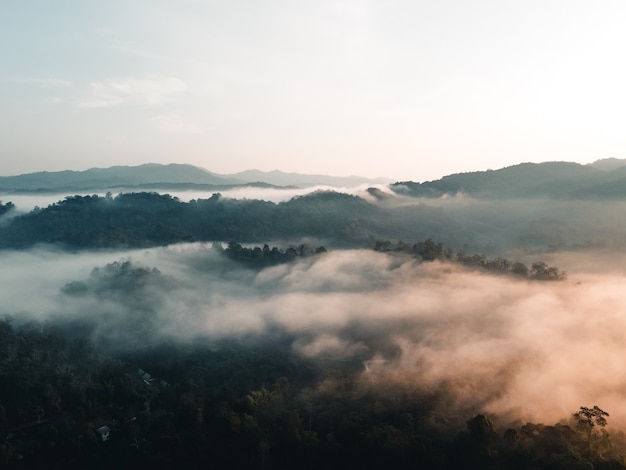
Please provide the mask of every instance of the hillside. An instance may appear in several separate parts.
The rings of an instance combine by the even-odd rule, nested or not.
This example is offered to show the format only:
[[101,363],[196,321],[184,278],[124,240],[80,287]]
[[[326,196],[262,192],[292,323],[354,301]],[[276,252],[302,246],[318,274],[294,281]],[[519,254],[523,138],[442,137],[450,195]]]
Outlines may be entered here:
[[589,166],[600,170],[607,171],[612,171],[616,169],[626,167],[626,159],[610,158],[604,158],[606,159],[601,159],[594,162],[588,165]]
[[41,191],[59,192],[85,190],[103,190],[116,188],[187,189],[221,190],[228,187],[253,184],[306,187],[321,185],[344,187],[370,183],[388,183],[392,180],[380,179],[373,180],[356,176],[346,177],[337,177],[321,175],[309,175],[276,171],[268,172],[252,170],[230,175],[220,175],[199,167],[187,164],[171,164],[165,165],[150,163],[137,166],[116,166],[108,168],[93,168],[83,171],[39,172],[14,176],[0,176],[0,192]]
[[243,172],[227,175],[228,177],[249,182],[262,182],[278,186],[285,186],[289,185],[301,187],[308,187],[320,185],[324,185],[338,187],[350,187],[365,184],[388,184],[393,181],[385,177],[371,179],[358,176],[339,177],[324,175],[310,175],[295,173],[287,173],[276,170],[269,172],[265,172],[257,170],[249,170]]
[[525,163],[497,170],[453,174],[442,178],[440,180],[417,183],[411,181],[394,183],[391,188],[400,193],[417,197],[437,197],[461,194],[482,198],[532,198],[537,197],[563,199],[601,199],[622,198],[626,196],[626,168],[617,161],[599,161],[594,164],[588,165],[566,162]]
[[221,177],[201,168],[185,164],[171,164],[167,165],[153,164],[146,164],[137,166],[116,166],[108,168],[93,168],[83,171],[38,172],[14,176],[6,176],[0,177],[0,191],[57,191],[91,189],[104,189],[118,187],[132,187],[144,185],[173,184],[231,185],[245,183],[244,181]]

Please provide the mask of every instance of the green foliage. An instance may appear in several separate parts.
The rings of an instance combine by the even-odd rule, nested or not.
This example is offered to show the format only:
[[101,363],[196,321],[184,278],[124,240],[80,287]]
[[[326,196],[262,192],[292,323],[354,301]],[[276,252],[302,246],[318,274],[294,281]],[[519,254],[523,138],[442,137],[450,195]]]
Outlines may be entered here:
[[266,244],[262,248],[257,246],[251,248],[247,248],[232,240],[222,252],[231,259],[258,268],[289,262],[299,258],[307,257],[321,254],[327,252],[325,247],[321,246],[313,250],[305,244],[301,244],[297,247],[290,247],[285,250],[280,249],[275,246],[271,248]]
[[[555,245],[563,246],[570,238],[563,235],[569,228],[557,219],[552,223],[525,217],[511,219],[509,211],[498,206],[486,213],[480,208],[460,210],[460,206],[431,207],[421,203],[395,206],[387,203],[370,203],[359,197],[328,191],[301,196],[278,204],[269,201],[228,199],[215,192],[209,199],[195,200],[185,203],[167,194],[149,193],[123,193],[116,196],[72,196],[42,209],[38,208],[27,214],[4,218],[0,228],[0,248],[25,248],[40,243],[55,244],[74,249],[151,247],[183,242],[236,240],[241,243],[261,243],[267,240],[321,239],[338,247],[362,247],[377,239],[435,239],[448,246],[495,253],[499,245],[513,245],[545,249]],[[434,259],[442,255],[436,245],[417,248],[425,258]],[[570,244],[581,242],[581,235],[571,238]]]
[[578,424],[582,429],[589,430],[593,430],[596,426],[604,428],[607,423],[606,417],[610,415],[601,409],[595,404],[593,408],[581,406],[579,411],[573,414],[573,417],[577,420]]
[[610,440],[604,428],[607,424],[606,418],[610,415],[595,404],[592,409],[584,406],[580,407],[579,411],[572,415],[576,422],[578,432],[582,435],[585,447],[586,455],[589,457],[593,456],[598,457],[611,448]]
[[530,274],[530,278],[538,280],[561,280],[565,279],[566,275],[563,271],[562,273],[557,267],[549,266],[543,262],[536,262],[532,264]]
[[[605,427],[607,413],[597,407],[579,409],[574,426],[527,423],[502,432],[495,428],[493,416],[475,415],[454,438],[431,427],[429,417],[442,397],[412,388],[404,390],[393,385],[379,389],[368,387],[359,379],[360,370],[341,363],[325,365],[292,354],[290,341],[223,341],[193,345],[162,345],[113,359],[84,340],[68,341],[61,331],[47,325],[32,323],[15,329],[9,319],[0,322],[0,461],[4,468],[91,468],[94,462],[117,468],[309,468],[426,468],[433,469],[476,468],[625,469],[625,464],[612,446],[599,446],[600,438],[610,443]],[[110,440],[104,443],[95,429],[105,424],[111,428]],[[584,434],[591,429],[593,443],[588,454]]]
[[541,261],[533,263],[530,270],[526,265],[518,261],[513,262],[500,257],[490,259],[481,254],[467,255],[460,251],[455,254],[453,250],[445,247],[440,243],[436,243],[431,238],[421,242],[410,244],[398,240],[395,244],[386,239],[374,242],[373,249],[380,252],[401,253],[406,253],[425,261],[454,261],[468,267],[481,269],[492,273],[509,274],[534,280],[547,281],[557,281],[566,279],[566,273],[553,266],[549,266]]
[[145,192],[121,194],[114,198],[94,196],[71,196],[62,201],[14,218],[0,229],[0,248],[23,248],[38,243],[60,244],[72,248],[144,247],[192,241],[234,240],[251,242],[276,238],[315,236],[336,240],[341,243],[354,243],[366,238],[377,226],[370,221],[380,216],[380,210],[357,197],[330,192],[322,192],[296,198],[280,204],[256,200],[237,200],[223,198],[217,193],[207,200],[193,200],[186,204],[169,195]]
[[8,202],[4,204],[0,201],[0,216],[1,216],[9,212],[14,209],[15,206],[14,205],[12,202]]

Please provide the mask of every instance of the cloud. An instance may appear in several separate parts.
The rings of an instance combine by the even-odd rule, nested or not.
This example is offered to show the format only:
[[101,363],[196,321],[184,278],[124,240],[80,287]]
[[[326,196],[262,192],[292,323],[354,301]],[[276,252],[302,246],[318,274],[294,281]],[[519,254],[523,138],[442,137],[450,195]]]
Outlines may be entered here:
[[89,82],[88,90],[76,105],[80,108],[103,108],[121,106],[158,106],[172,101],[187,89],[185,84],[180,78],[154,75],[141,78],[135,78],[129,77]]
[[352,343],[327,334],[323,334],[310,340],[303,338],[299,338],[295,341],[293,346],[296,351],[304,356],[313,357],[323,355],[329,355],[335,357],[343,357],[348,358],[364,352],[368,349],[363,343]]
[[[72,255],[44,250],[1,253],[0,295],[3,299],[3,311],[21,321],[32,318],[46,320],[91,335],[93,339],[122,347],[136,347],[138,336],[145,346],[167,339],[188,342],[192,339],[250,338],[287,341],[293,354],[328,364],[361,364],[356,387],[380,392],[437,394],[440,414],[463,416],[484,412],[497,414],[503,426],[515,420],[553,423],[566,418],[581,405],[597,404],[611,413],[611,424],[626,426],[626,403],[623,392],[626,382],[625,346],[622,333],[626,328],[626,278],[616,256],[613,270],[610,256],[591,251],[553,254],[550,261],[571,272],[569,282],[535,282],[469,271],[449,263],[421,263],[409,258],[363,250],[340,250],[259,271],[243,268],[204,244],[185,244],[162,248],[125,252]],[[608,264],[604,270],[597,269],[597,261]]]

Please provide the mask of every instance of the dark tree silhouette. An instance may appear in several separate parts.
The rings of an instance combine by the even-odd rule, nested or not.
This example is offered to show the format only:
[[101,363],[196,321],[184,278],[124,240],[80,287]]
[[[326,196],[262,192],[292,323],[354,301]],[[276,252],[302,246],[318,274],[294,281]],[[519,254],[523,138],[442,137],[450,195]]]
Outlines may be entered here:
[[[577,422],[578,429],[584,437],[588,459],[592,456],[592,445],[596,447],[595,451],[597,454],[607,438],[606,432],[602,429],[607,425],[606,417],[610,415],[595,404],[592,408],[581,406],[578,412],[574,413],[573,416]],[[602,428],[599,432],[597,428]]]

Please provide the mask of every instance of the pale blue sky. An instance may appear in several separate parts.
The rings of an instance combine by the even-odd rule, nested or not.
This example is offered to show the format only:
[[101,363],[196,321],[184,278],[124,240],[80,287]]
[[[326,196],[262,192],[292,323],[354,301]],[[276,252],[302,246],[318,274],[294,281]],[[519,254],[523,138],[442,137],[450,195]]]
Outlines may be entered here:
[[626,39],[626,1],[385,0],[373,1],[226,0],[3,0],[0,10],[0,174],[7,175],[42,170],[83,169],[121,164],[188,162],[222,174],[253,168],[341,175],[355,174],[424,181],[455,172],[499,168],[525,161],[565,160],[586,163],[605,157],[626,158],[626,61],[622,58]]

